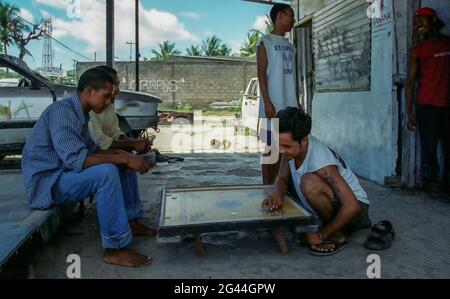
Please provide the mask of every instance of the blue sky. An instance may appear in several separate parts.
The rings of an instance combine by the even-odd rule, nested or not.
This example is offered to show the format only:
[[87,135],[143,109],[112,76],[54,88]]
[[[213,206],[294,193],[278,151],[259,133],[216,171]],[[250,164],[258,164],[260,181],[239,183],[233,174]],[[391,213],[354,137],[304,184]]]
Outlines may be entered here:
[[[238,0],[141,0],[140,23],[141,55],[145,57],[152,57],[151,49],[158,49],[158,43],[168,39],[176,44],[176,48],[184,53],[191,44],[201,45],[202,40],[215,34],[230,46],[234,52],[238,52],[246,37],[248,31],[255,28],[264,29],[264,19],[271,6]],[[22,16],[28,20],[35,21],[50,16],[54,18],[53,27],[53,36],[63,43],[93,60],[96,51],[98,60],[105,60],[105,0],[7,0],[7,2],[20,8]],[[129,60],[130,48],[125,41],[134,41],[134,0],[115,0],[116,56],[121,60]],[[82,61],[88,60],[65,49],[61,46],[53,43],[55,54],[54,65],[59,66],[62,62],[64,69],[72,69],[73,60]],[[41,67],[42,41],[32,41],[29,47],[34,57],[27,57],[26,62],[33,68]],[[11,54],[16,54],[17,50],[11,49]],[[71,7],[77,7],[77,9],[67,11]]]

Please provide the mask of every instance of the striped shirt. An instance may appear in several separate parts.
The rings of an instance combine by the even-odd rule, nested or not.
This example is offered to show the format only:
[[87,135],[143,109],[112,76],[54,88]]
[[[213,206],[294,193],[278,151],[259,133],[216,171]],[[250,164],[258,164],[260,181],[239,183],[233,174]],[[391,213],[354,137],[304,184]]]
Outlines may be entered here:
[[37,209],[46,209],[51,208],[54,204],[52,197],[52,189],[62,173],[67,171],[82,172],[86,157],[96,151],[98,147],[91,138],[88,129],[89,114],[84,112],[81,105],[80,100],[76,92],[70,98],[59,101],[49,106],[42,114],[40,118],[34,127],[31,135],[28,139],[23,151],[22,164],[22,170],[26,193],[29,203],[30,208]]

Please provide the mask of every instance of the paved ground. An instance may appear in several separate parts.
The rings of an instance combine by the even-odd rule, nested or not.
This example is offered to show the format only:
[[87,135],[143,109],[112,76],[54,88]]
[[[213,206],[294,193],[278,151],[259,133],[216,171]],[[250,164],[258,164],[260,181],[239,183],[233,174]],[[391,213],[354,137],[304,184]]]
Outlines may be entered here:
[[[38,253],[29,277],[44,278],[66,278],[66,259],[69,254],[75,253],[81,256],[81,278],[214,278],[218,279],[239,278],[366,278],[367,264],[366,259],[372,252],[362,247],[368,231],[359,231],[350,238],[351,246],[336,256],[321,258],[310,256],[307,252],[307,248],[294,242],[293,236],[289,231],[285,232],[290,252],[285,256],[281,254],[272,235],[263,231],[251,231],[205,237],[207,257],[199,257],[195,254],[194,243],[190,238],[176,243],[161,243],[153,239],[139,238],[135,239],[134,248],[153,257],[155,262],[150,267],[139,269],[130,269],[104,264],[101,259],[102,253],[95,210],[90,208],[86,217],[61,232],[51,243]],[[381,259],[381,278],[450,278],[450,203],[428,199],[424,194],[393,190],[362,180],[372,202],[370,213],[373,222],[388,218],[394,224],[397,236],[390,249],[379,253]],[[203,186],[238,184],[260,184],[259,158],[258,154],[194,154],[184,156],[187,160],[173,164],[160,165],[151,172],[140,177],[140,186],[146,212],[150,222],[156,223],[159,209],[157,193],[163,185],[170,187]]]

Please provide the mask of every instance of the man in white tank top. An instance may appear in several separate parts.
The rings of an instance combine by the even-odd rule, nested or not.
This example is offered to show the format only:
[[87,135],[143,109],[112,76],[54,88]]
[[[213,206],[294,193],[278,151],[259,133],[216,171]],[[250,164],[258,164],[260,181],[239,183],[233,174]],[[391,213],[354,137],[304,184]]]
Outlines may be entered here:
[[[293,9],[288,4],[275,4],[271,10],[270,15],[274,28],[272,32],[264,36],[258,44],[257,57],[258,78],[261,91],[262,98],[260,102],[259,112],[260,118],[258,137],[270,147],[271,141],[270,130],[268,133],[266,122],[269,119],[274,118],[277,112],[289,106],[297,107],[298,103],[296,92],[295,65],[295,47],[285,38],[285,34],[291,31],[295,22]],[[263,182],[270,185],[274,183],[279,167],[279,161],[274,164],[263,164],[262,168]]]
[[279,149],[282,156],[280,171],[275,184],[275,193],[264,200],[263,207],[273,210],[277,210],[281,207],[284,195],[289,191],[301,206],[320,219],[321,227],[317,232],[308,233],[307,237],[311,254],[319,256],[335,254],[347,246],[345,233],[359,229],[371,227],[371,223],[368,214],[369,202],[366,193],[351,170],[343,159],[335,152],[310,134],[311,130],[311,118],[298,108],[289,107],[277,113],[279,120]]

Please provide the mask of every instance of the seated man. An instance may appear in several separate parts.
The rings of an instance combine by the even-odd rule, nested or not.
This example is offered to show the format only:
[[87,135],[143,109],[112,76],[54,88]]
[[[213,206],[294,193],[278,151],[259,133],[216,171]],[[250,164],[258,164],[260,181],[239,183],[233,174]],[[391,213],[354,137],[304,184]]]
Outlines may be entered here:
[[289,107],[276,113],[279,120],[279,150],[283,157],[280,171],[275,184],[275,192],[263,201],[263,208],[274,210],[281,208],[284,194],[288,191],[290,183],[295,189],[294,194],[306,209],[318,216],[322,225],[318,232],[308,233],[307,238],[310,248],[310,253],[314,255],[330,255],[338,252],[348,245],[344,232],[356,230],[361,228],[370,227],[370,220],[368,214],[369,203],[366,193],[359,183],[356,177],[341,157],[310,134],[311,130],[311,120],[308,115],[296,108]]
[[135,151],[140,154],[147,152],[151,149],[151,142],[147,139],[139,139],[135,140],[127,138],[125,133],[122,132],[119,126],[119,121],[114,106],[114,100],[120,91],[119,87],[120,83],[115,69],[105,65],[95,67],[106,72],[113,78],[115,91],[110,104],[105,110],[100,113],[96,113],[95,111],[90,111],[89,131],[93,140],[104,150],[109,149],[118,149],[130,152]]
[[144,216],[138,190],[136,171],[146,173],[150,168],[148,162],[141,157],[130,155],[126,152],[117,150],[106,151],[99,149],[89,135],[87,123],[89,119],[89,111],[101,112],[109,105],[115,92],[113,78],[102,70],[96,69],[89,69],[80,77],[77,90],[71,97],[52,104],[45,110],[36,124],[23,150],[22,167],[23,177],[30,208],[44,210],[52,207],[79,202],[95,193],[102,243],[105,249],[104,262],[131,267],[139,267],[151,264],[152,259],[126,248],[131,244],[133,235],[141,235],[154,236],[156,232],[137,221]]

